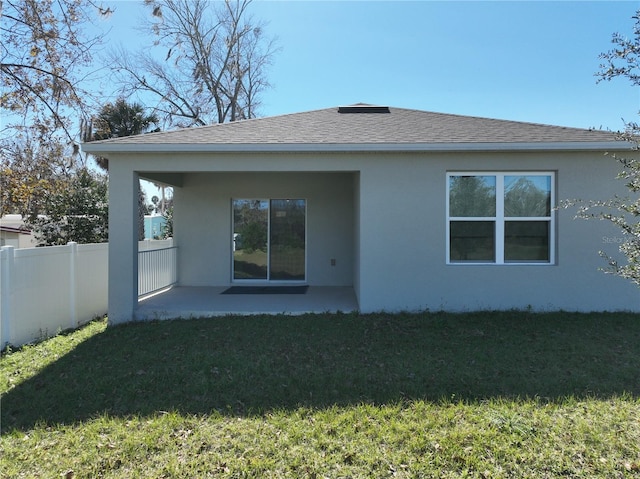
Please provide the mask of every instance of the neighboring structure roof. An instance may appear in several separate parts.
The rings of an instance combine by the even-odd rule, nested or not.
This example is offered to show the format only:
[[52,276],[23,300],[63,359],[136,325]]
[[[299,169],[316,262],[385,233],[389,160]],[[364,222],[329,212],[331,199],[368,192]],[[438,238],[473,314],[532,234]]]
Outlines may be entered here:
[[31,234],[31,230],[26,227],[22,227],[8,226],[0,225],[0,231],[19,234]]
[[15,233],[30,234],[31,230],[24,223],[22,216],[17,214],[11,214],[0,217],[0,230]]
[[219,124],[98,141],[84,144],[83,149],[88,153],[127,151],[308,151],[441,150],[547,149],[626,149],[625,143],[616,141],[616,135],[612,132],[447,114],[399,108],[390,108],[359,104],[348,107],[334,108]]
[[35,238],[29,228],[25,226],[21,215],[10,214],[0,217],[0,246],[12,246],[15,248],[27,248],[36,246]]

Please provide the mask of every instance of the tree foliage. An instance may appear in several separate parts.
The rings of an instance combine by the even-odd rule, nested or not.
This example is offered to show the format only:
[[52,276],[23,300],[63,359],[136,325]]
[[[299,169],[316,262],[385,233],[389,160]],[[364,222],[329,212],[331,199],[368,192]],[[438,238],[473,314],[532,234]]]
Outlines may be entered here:
[[[600,55],[601,62],[599,71],[596,74],[599,81],[609,81],[620,78],[625,78],[635,86],[640,86],[640,10],[631,18],[635,20],[631,37],[618,33],[612,34],[612,43],[615,47]],[[622,139],[629,140],[637,144],[640,131],[640,127],[636,121],[630,121],[625,124],[626,128],[625,132],[622,136]]]
[[93,19],[108,15],[110,10],[102,8],[91,0],[0,0],[0,70],[1,74],[0,113],[2,120],[0,144],[0,214],[17,213],[32,217],[46,212],[48,198],[63,189],[74,174],[75,169],[84,167],[84,159],[78,154],[75,128],[85,113],[90,95],[84,88],[94,51],[102,38],[92,29]]
[[[121,97],[114,102],[105,104],[100,110],[86,125],[83,134],[86,141],[102,140],[112,138],[123,137],[140,134],[148,131],[157,125],[159,121],[157,115],[146,113],[144,106],[138,103],[128,103],[125,99]],[[96,157],[97,164],[104,170],[108,170],[108,159],[101,157]]]
[[70,141],[75,138],[71,127],[84,112],[88,93],[81,87],[86,73],[85,68],[92,63],[94,49],[101,40],[101,36],[85,32],[84,28],[96,15],[108,15],[110,10],[101,8],[91,0],[5,0],[0,5],[0,30],[2,37],[0,44],[0,70],[2,74],[2,93],[0,97],[0,109],[5,117],[5,128],[10,127],[23,131],[28,129],[32,138],[40,138],[42,143],[54,133],[61,132]]
[[108,241],[108,184],[106,176],[94,173],[85,168],[78,170],[69,183],[63,188],[48,194],[46,198],[47,202],[46,214],[31,218],[26,223],[32,230],[36,238],[41,246],[63,245],[70,241],[81,243],[99,243]]
[[[223,2],[211,2],[207,0],[145,0],[153,15],[144,28],[155,36],[154,48],[133,54],[122,51],[115,53],[112,58],[127,93],[141,92],[157,100],[156,110],[168,124],[182,127],[226,122],[255,117],[260,103],[260,95],[269,85],[265,74],[276,50],[274,40],[265,37],[264,26],[249,16],[248,10],[251,0],[227,0]],[[153,53],[161,50],[162,61]]]
[[11,214],[20,214],[25,217],[29,216],[34,217],[39,214],[45,213],[47,208],[47,197],[65,187],[72,175],[74,164],[74,160],[68,156],[65,146],[59,142],[41,143],[28,136],[19,136],[10,141],[6,141],[3,146],[0,161],[0,215]]
[[[600,255],[607,260],[608,267],[602,269],[607,273],[614,274],[627,279],[640,286],[640,214],[640,162],[636,153],[631,158],[612,155],[620,164],[622,168],[617,178],[623,180],[629,193],[627,196],[618,196],[605,200],[593,200],[589,201],[571,200],[562,203],[563,208],[578,207],[576,218],[605,220],[610,222],[621,231],[623,238],[620,242],[619,250],[626,259],[625,264],[601,250]],[[596,75],[599,81],[610,81],[616,79],[627,79],[633,86],[640,86],[640,10],[632,17],[635,21],[631,38],[618,33],[613,33],[612,40],[614,48],[599,55],[602,62]],[[632,121],[625,123],[625,131],[619,134],[619,139],[629,143],[631,148],[637,152],[640,144],[640,129],[637,122]]]
[[173,203],[161,214],[166,221],[162,229],[161,239],[167,239],[173,237]]
[[99,113],[93,120],[93,134],[92,140],[101,140],[110,138],[123,137],[139,134],[147,131],[158,123],[158,117],[154,114],[146,114],[144,106],[138,103],[128,103],[122,96],[112,103],[108,103],[102,107]]
[[[113,103],[108,103],[102,107],[100,111],[91,121],[84,135],[92,140],[99,140],[136,135],[145,132],[158,123],[158,117],[154,114],[147,114],[144,107],[138,103],[129,103],[123,98],[119,98]],[[147,212],[146,202],[144,193],[139,184],[138,189],[138,240],[144,240],[144,216]],[[96,162],[103,170],[108,171],[108,158],[96,157]]]

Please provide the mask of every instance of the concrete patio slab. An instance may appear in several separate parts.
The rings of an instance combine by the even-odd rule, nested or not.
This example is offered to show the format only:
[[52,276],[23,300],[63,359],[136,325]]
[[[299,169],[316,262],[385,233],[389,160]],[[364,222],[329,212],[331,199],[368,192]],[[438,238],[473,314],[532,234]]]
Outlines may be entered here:
[[134,319],[141,320],[207,317],[230,315],[277,314],[299,315],[309,313],[353,312],[359,309],[353,287],[329,287],[311,286],[305,294],[245,294],[225,295],[221,293],[228,287],[174,287],[139,300]]

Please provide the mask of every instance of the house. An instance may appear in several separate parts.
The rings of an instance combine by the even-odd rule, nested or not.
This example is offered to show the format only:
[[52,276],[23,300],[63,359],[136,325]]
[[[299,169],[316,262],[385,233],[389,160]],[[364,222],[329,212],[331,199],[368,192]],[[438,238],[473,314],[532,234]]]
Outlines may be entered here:
[[[232,285],[308,285],[307,301],[326,291],[328,304],[315,303],[307,309],[342,309],[329,304],[334,293],[361,311],[512,309],[597,311],[606,310],[640,310],[640,295],[631,283],[598,270],[606,265],[598,251],[616,254],[621,234],[607,222],[574,220],[574,211],[553,208],[563,199],[605,199],[627,190],[615,178],[621,166],[605,152],[632,154],[628,145],[607,132],[359,104],[350,106],[86,143],[83,150],[110,158],[110,248],[109,315],[113,323],[139,318],[266,310],[290,312],[292,295],[265,294],[230,297],[219,294]],[[177,288],[158,297],[155,311],[137,300],[137,185],[139,177],[174,187],[174,238],[177,249]]]
[[30,229],[25,226],[22,216],[18,214],[8,214],[10,215],[5,215],[0,218],[0,246],[12,246],[17,249],[20,248],[29,248],[37,246],[37,242]]
[[151,215],[144,215],[144,238],[149,240],[158,239],[163,236],[167,221],[165,217],[156,213]]

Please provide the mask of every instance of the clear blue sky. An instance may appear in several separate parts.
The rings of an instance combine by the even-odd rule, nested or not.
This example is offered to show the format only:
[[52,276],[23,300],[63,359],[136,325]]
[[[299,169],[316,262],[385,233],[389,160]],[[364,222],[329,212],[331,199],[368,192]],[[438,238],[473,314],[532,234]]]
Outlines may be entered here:
[[[621,79],[597,84],[594,74],[598,69],[600,53],[612,48],[611,37],[614,32],[631,35],[633,24],[632,15],[640,6],[640,1],[327,1],[282,1],[258,0],[251,6],[254,16],[267,22],[267,33],[278,37],[281,50],[276,56],[269,75],[273,88],[264,94],[260,117],[362,102],[451,113],[580,127],[600,127],[618,130],[624,126],[622,120],[637,120],[640,107],[640,89]],[[111,25],[110,43],[132,45],[140,41],[140,33],[134,29],[137,18],[146,12],[138,1],[110,1],[116,11],[107,24]]]

